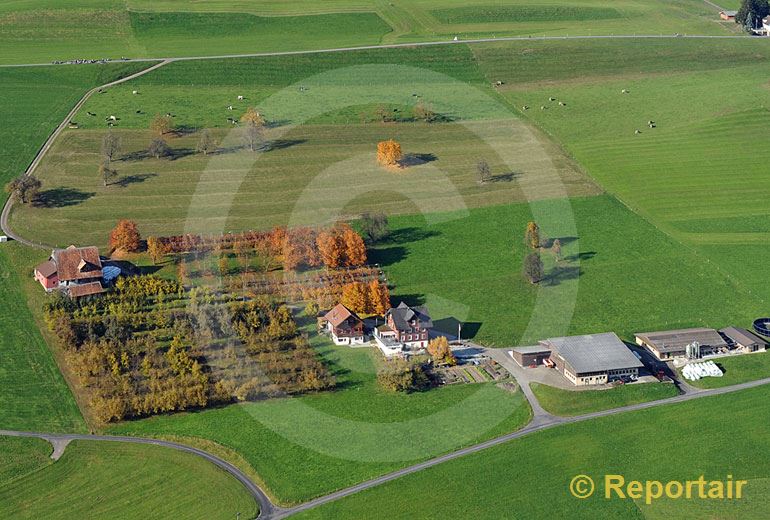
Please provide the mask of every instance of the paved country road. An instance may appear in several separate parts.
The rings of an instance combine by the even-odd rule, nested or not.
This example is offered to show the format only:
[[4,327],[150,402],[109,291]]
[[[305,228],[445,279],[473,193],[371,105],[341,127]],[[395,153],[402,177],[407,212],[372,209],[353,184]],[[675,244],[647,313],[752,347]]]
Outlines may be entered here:
[[202,457],[228,472],[243,484],[256,500],[260,507],[259,519],[270,520],[277,520],[380,485],[443,463],[493,447],[541,430],[603,417],[698,399],[706,397],[720,395],[770,384],[770,377],[758,380],[725,387],[683,394],[662,400],[646,402],[572,417],[559,417],[548,414],[535,414],[533,420],[525,427],[515,432],[500,436],[478,444],[457,450],[326,495],[296,506],[285,508],[274,505],[263,490],[249,479],[244,473],[231,464],[205,451],[178,443],[149,438],[122,436],[75,434],[65,434],[0,430],[0,436],[33,437],[46,439],[56,446],[56,441],[79,440],[114,442],[124,442],[156,445],[191,453]]

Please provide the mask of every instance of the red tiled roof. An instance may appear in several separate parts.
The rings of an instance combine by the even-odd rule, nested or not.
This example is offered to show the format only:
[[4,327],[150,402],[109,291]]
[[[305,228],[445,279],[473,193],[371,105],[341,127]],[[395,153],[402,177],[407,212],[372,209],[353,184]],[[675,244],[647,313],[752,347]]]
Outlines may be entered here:
[[49,260],[42,263],[35,267],[35,271],[45,278],[49,278],[55,275],[57,272],[56,264],[53,261]]
[[91,282],[86,284],[70,286],[69,289],[69,295],[74,298],[90,295],[97,294],[105,291],[100,282]]
[[337,305],[326,314],[325,318],[333,327],[337,327],[345,321],[352,316],[357,320],[360,321],[359,317],[342,304],[341,303]]
[[59,279],[63,281],[73,281],[92,278],[102,278],[102,266],[99,255],[98,248],[92,246],[79,248],[71,244],[68,248],[61,250],[55,250],[52,255],[52,259],[56,266]]

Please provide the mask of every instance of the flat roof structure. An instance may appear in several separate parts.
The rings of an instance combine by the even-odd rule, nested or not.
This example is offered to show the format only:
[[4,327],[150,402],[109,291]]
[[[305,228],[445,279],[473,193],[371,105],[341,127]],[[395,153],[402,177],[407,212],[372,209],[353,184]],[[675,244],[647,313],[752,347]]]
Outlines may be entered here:
[[614,332],[576,336],[550,338],[540,343],[544,346],[549,347],[560,355],[572,368],[575,374],[600,372],[633,368],[643,368],[643,364],[619,338]]
[[518,352],[523,354],[527,354],[546,353],[552,351],[549,347],[542,345],[537,345],[533,346],[524,346],[516,347],[512,348],[513,351]]

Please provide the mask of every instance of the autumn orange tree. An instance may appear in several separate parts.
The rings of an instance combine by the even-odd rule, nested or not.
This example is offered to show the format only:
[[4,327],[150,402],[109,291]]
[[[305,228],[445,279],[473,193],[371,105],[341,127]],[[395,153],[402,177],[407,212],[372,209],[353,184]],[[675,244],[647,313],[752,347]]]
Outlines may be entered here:
[[375,279],[369,282],[367,289],[368,289],[368,312],[373,314],[384,315],[390,307],[390,302],[389,291],[387,285]]
[[457,361],[450,348],[446,336],[439,336],[429,341],[427,349],[429,354],[437,364],[451,365],[455,365]]
[[402,152],[400,144],[392,139],[379,142],[377,146],[377,159],[380,164],[386,166],[392,166],[397,165],[402,158]]
[[360,266],[365,264],[367,260],[367,253],[365,244],[363,238],[347,224],[343,224],[341,228],[342,232],[342,239],[345,245],[345,265],[350,266]]
[[253,107],[249,107],[245,113],[241,117],[241,121],[255,126],[262,127],[264,126],[266,122],[263,116]]
[[366,313],[368,304],[367,291],[367,286],[360,282],[354,282],[344,286],[341,298],[341,303],[354,312],[359,313]]
[[342,235],[339,231],[339,227],[335,226],[334,228],[322,230],[318,235],[316,241],[320,256],[322,261],[327,267],[334,268],[342,266],[346,255],[345,246]]
[[139,251],[141,240],[135,221],[123,219],[119,221],[111,233],[109,239],[110,247],[114,250],[120,249],[129,252]]
[[534,221],[530,221],[527,225],[527,228],[525,234],[525,244],[534,250],[540,248],[540,232],[538,224]]
[[171,118],[168,116],[162,116],[157,114],[153,119],[150,125],[151,131],[158,136],[162,136],[165,134],[170,132],[172,127],[171,122]]

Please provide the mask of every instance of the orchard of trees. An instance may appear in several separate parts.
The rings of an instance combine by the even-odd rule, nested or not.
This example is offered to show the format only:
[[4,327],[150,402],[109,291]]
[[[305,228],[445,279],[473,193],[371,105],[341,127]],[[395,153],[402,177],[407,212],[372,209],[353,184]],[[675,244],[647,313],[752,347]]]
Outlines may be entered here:
[[94,417],[106,422],[239,400],[247,400],[321,390],[333,387],[334,381],[304,337],[299,334],[290,310],[286,306],[265,297],[257,297],[244,301],[230,293],[201,288],[186,290],[177,282],[149,276],[118,279],[113,292],[96,297],[73,300],[60,296],[52,296],[45,304],[45,320],[63,348],[66,361],[88,399]]

